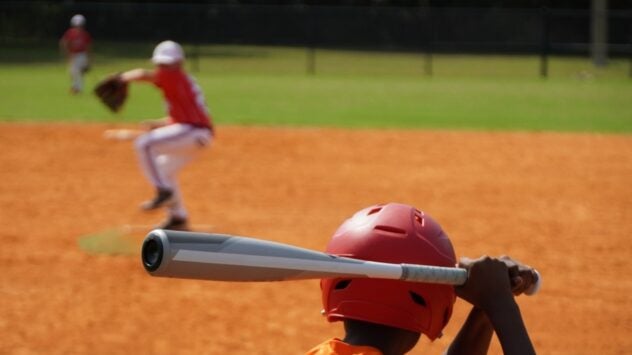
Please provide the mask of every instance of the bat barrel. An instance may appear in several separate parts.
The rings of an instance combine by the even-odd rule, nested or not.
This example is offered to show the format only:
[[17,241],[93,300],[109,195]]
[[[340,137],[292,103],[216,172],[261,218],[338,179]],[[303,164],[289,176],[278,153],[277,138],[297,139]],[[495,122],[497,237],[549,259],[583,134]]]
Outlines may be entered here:
[[[150,232],[143,242],[141,253],[143,267],[151,276],[221,281],[275,281],[309,279],[340,275],[339,266],[359,266],[362,261],[344,261],[330,255],[284,244],[243,237],[212,233],[185,232],[157,229]],[[332,263],[336,259],[338,264]]]

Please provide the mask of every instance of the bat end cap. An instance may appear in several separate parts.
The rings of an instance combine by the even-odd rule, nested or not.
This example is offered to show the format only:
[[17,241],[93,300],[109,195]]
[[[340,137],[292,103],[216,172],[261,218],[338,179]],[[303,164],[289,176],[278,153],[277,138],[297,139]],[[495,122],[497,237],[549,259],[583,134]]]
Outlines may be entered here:
[[535,269],[534,268],[534,272],[536,276],[536,282],[528,289],[525,292],[526,295],[530,296],[534,295],[539,292],[542,282],[542,278],[539,272]]
[[160,267],[162,261],[164,248],[162,242],[159,237],[151,233],[146,237],[143,243],[141,253],[143,265],[148,272],[152,272],[156,270]]

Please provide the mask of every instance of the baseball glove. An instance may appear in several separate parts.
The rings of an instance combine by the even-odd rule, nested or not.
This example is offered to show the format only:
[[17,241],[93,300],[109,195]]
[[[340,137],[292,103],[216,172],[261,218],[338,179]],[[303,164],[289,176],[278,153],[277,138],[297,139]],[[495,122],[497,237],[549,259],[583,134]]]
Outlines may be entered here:
[[118,112],[125,102],[128,94],[128,83],[122,80],[119,74],[113,74],[103,79],[95,86],[94,91],[95,95],[99,98],[101,102],[114,112]]

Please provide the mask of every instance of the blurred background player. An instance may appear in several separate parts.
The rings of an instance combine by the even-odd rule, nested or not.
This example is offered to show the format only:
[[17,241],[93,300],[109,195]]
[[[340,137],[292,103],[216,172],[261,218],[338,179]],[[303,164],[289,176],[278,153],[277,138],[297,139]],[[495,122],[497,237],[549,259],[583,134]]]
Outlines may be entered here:
[[80,14],[75,14],[70,21],[70,27],[63,35],[59,42],[60,48],[64,53],[66,57],[71,78],[71,93],[74,94],[80,93],[83,89],[83,75],[90,69],[90,60],[89,55],[92,39],[90,35],[85,29],[86,20],[84,16]]
[[[495,330],[505,354],[535,354],[514,296],[523,293],[535,280],[534,270],[507,257],[497,259],[484,257],[475,260],[462,259],[458,266],[468,269],[469,275],[466,284],[459,286],[407,282],[394,280],[334,278],[321,280],[321,286],[324,314],[330,322],[344,321],[344,337],[330,339],[310,350],[307,355],[398,355],[407,353],[415,346],[423,333],[431,340],[440,337],[451,316],[456,295],[474,306],[446,354],[486,354]],[[370,207],[360,211],[341,225],[325,250],[331,254],[367,260],[394,263],[407,263],[454,267],[457,261],[451,242],[438,223],[425,213],[407,205],[393,203]]]
[[168,218],[158,228],[178,230],[188,230],[188,214],[184,206],[179,186],[176,177],[177,173],[199,153],[201,149],[211,143],[213,136],[213,128],[210,115],[202,91],[191,76],[186,73],[183,64],[185,57],[183,49],[177,42],[165,41],[157,45],[151,59],[155,66],[154,70],[140,69],[133,69],[120,74],[120,79],[125,82],[141,81],[152,83],[161,90],[167,105],[168,117],[147,123],[149,131],[136,137],[135,146],[141,168],[150,182],[156,189],[155,197],[141,205],[142,209],[148,211],[164,207],[168,208]]

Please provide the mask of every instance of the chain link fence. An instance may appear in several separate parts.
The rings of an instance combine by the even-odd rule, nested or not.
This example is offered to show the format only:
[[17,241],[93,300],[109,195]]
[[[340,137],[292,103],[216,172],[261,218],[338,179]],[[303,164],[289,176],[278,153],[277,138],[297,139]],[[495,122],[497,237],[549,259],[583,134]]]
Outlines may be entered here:
[[[97,40],[128,42],[135,41],[156,43],[167,38],[193,45],[221,44],[292,46],[308,48],[308,71],[313,71],[315,48],[366,50],[371,51],[407,51],[425,54],[429,62],[435,53],[518,54],[537,55],[541,57],[541,75],[548,75],[547,57],[551,55],[589,56],[591,10],[472,8],[392,7],[365,7],[286,5],[246,5],[166,3],[102,3],[13,1],[0,3],[0,41],[6,45],[18,45],[22,43],[55,43],[67,27],[70,17],[76,13],[83,13],[88,19],[88,29]],[[608,12],[608,47],[610,56],[629,59],[632,72],[632,12],[624,9]],[[432,63],[428,62],[426,72],[432,74]]]

